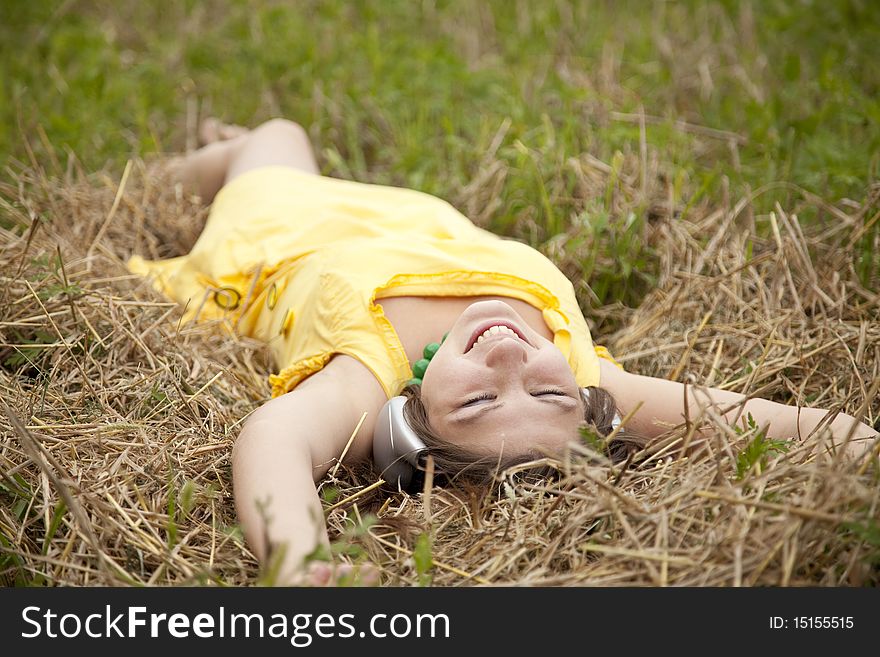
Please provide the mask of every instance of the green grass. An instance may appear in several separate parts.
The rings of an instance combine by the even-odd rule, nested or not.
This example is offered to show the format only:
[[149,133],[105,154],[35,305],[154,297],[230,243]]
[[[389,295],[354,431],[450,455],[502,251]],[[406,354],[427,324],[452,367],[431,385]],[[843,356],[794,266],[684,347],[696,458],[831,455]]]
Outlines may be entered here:
[[[484,166],[484,155],[503,125],[508,125],[494,157],[509,167],[489,226],[541,245],[586,211],[620,225],[643,223],[646,208],[636,206],[636,217],[615,216],[608,198],[587,207],[571,197],[575,182],[565,160],[587,151],[610,165],[617,153],[640,152],[639,124],[621,115],[647,113],[646,139],[686,211],[705,199],[716,204],[726,183],[736,198],[769,182],[789,181],[834,202],[846,197],[861,202],[880,165],[880,4],[868,0],[844,2],[552,2],[241,2],[236,0],[102,3],[23,0],[3,3],[0,21],[0,159],[30,162],[26,141],[40,166],[61,173],[73,153],[89,171],[108,166],[118,171],[129,156],[185,148],[185,117],[194,105],[228,120],[251,124],[281,114],[311,127],[326,174],[414,187],[455,201]],[[650,275],[650,253],[624,235],[621,241],[596,240],[623,268],[583,266],[598,301],[637,302],[647,285],[638,275]],[[678,121],[741,135],[747,142],[732,150],[729,140],[682,128]],[[764,212],[793,193],[785,189],[759,196],[755,209]]]

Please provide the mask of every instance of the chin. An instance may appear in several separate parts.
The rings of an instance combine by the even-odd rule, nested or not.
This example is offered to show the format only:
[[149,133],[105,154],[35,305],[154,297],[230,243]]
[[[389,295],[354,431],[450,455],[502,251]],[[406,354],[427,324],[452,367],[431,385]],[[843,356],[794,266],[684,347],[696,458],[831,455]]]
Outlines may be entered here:
[[515,311],[513,307],[504,301],[496,300],[483,300],[475,302],[468,306],[462,314],[461,319],[468,321],[472,321],[480,319],[508,319],[520,322],[524,322],[523,318]]
[[508,312],[512,312],[516,314],[512,306],[503,300],[492,299],[490,300],[482,300],[474,302],[468,307],[468,310],[481,311],[485,308],[488,311],[493,308],[505,309]]

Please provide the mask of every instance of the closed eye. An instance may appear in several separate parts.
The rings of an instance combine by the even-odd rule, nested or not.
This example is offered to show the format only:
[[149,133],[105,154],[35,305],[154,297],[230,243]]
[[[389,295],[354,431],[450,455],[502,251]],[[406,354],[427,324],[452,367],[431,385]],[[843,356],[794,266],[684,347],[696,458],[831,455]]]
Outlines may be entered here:
[[476,403],[482,400],[490,400],[494,397],[488,393],[483,393],[469,399],[461,406],[462,408],[474,405]]
[[534,396],[547,395],[568,396],[564,391],[557,389],[547,389],[536,392],[530,393]]

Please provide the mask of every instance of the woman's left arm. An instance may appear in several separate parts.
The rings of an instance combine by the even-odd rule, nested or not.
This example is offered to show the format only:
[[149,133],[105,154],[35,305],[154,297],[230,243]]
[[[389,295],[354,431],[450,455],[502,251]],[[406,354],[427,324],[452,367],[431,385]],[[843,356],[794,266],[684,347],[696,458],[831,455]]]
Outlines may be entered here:
[[[830,413],[825,409],[790,406],[759,398],[748,398],[742,394],[713,388],[687,385],[673,381],[624,372],[606,360],[600,360],[601,374],[601,386],[613,394],[623,417],[636,409],[628,424],[629,430],[647,437],[656,437],[672,427],[697,418],[709,410],[722,417],[730,424],[742,424],[750,414],[758,426],[768,426],[768,437],[780,439],[808,439],[826,420]],[[831,432],[836,448],[850,437],[846,445],[846,454],[854,459],[862,456],[875,446],[879,434],[868,425],[845,413],[839,413],[827,425]]]

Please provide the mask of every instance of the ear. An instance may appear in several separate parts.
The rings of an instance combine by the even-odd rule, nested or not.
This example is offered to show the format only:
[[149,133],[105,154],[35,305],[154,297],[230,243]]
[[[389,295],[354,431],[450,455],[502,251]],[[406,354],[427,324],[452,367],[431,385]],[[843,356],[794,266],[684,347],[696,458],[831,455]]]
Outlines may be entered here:
[[373,457],[375,465],[380,472],[385,481],[401,490],[405,490],[409,484],[422,456],[426,451],[426,446],[406,422],[403,412],[406,396],[397,396],[390,399],[381,409],[375,425],[373,439]]

